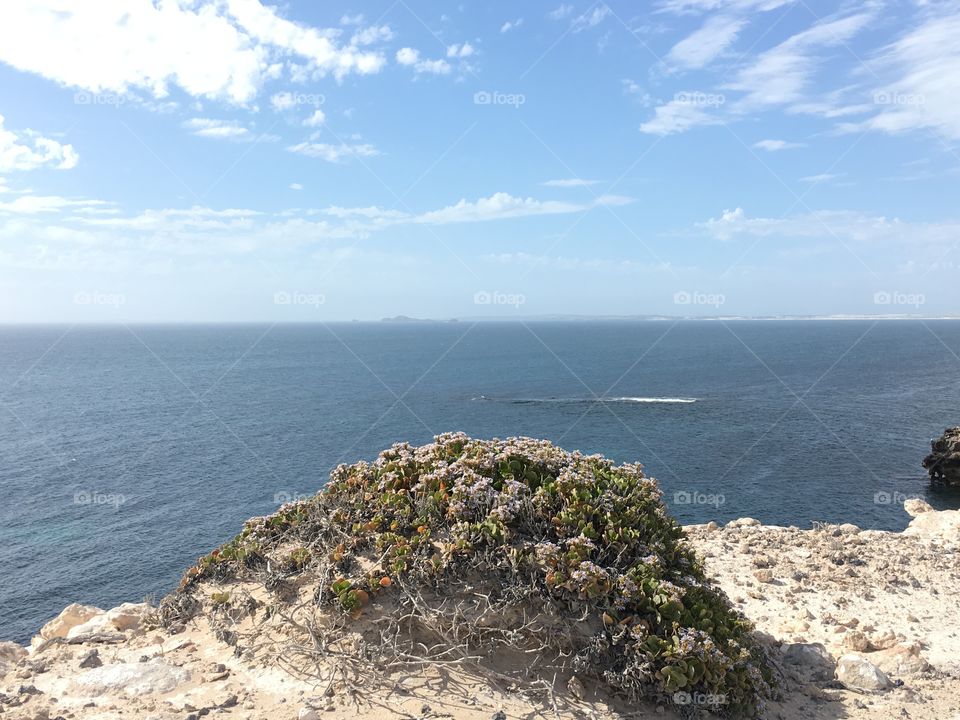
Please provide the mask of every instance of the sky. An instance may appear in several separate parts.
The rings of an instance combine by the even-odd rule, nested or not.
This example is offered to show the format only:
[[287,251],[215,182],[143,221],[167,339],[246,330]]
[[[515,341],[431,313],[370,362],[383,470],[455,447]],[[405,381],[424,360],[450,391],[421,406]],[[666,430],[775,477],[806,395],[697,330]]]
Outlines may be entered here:
[[380,1],[262,3],[257,0],[13,0],[0,4],[0,322],[334,321],[392,316],[509,318],[542,315],[960,315],[960,2],[828,3],[780,0],[657,0],[653,3]]

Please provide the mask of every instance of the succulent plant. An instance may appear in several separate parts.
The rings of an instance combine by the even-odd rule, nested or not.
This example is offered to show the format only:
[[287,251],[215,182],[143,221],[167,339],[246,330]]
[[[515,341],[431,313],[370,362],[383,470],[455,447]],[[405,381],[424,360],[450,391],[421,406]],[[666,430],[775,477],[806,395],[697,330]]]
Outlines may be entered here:
[[644,475],[641,464],[616,465],[602,456],[567,452],[546,441],[523,438],[479,440],[451,432],[420,448],[401,443],[381,452],[376,461],[337,466],[329,482],[315,497],[285,505],[270,517],[252,518],[234,540],[200,560],[186,575],[180,589],[187,593],[206,578],[251,577],[256,568],[284,548],[283,572],[290,574],[314,573],[317,602],[357,618],[389,593],[401,600],[422,589],[452,590],[466,573],[488,578],[502,607],[536,598],[540,605],[590,631],[573,647],[572,669],[600,679],[635,698],[666,698],[679,690],[723,698],[723,713],[756,716],[771,692],[771,673],[749,623],[707,579],[679,524],[667,514],[657,483]]

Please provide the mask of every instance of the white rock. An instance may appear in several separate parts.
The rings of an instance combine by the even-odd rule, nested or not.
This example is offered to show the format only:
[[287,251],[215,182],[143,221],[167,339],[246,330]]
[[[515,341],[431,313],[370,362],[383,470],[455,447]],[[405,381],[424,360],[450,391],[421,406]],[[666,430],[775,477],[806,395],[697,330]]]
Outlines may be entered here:
[[27,649],[16,643],[8,641],[0,641],[0,677],[14,669],[18,661],[27,655]]
[[68,606],[55,618],[43,626],[40,631],[40,637],[45,640],[60,637],[66,637],[71,629],[88,621],[96,616],[105,613],[102,609],[98,607],[74,603]]
[[726,527],[738,527],[757,526],[761,525],[760,521],[753,518],[747,517],[743,517],[731,521],[727,523]]
[[904,510],[914,518],[923,513],[933,511],[932,506],[922,499],[916,498],[912,498],[904,501]]
[[922,657],[919,642],[909,644],[900,644],[871,654],[870,659],[883,672],[897,676],[908,676],[917,674],[930,669],[929,663]]
[[840,657],[836,670],[837,679],[844,684],[847,688],[860,690],[873,691],[882,690],[892,686],[886,674],[861,655],[854,653],[849,653]]
[[116,630],[125,631],[138,629],[144,615],[151,607],[145,603],[124,603],[119,606],[111,609],[106,613],[106,617]]
[[93,635],[101,633],[114,631],[113,625],[108,620],[106,613],[102,613],[91,618],[85,622],[75,626],[69,629],[65,636],[69,640],[76,640],[89,635]]
[[955,541],[960,538],[960,510],[952,510],[936,511],[932,509],[920,512],[914,516],[909,525],[902,533],[906,536],[917,536],[930,539],[940,539],[946,541]]
[[314,708],[310,707],[303,707],[299,712],[298,716],[298,720],[321,720],[321,716]]
[[157,660],[140,663],[123,663],[105,666],[91,670],[75,677],[72,683],[73,692],[86,696],[98,696],[104,694],[117,694],[121,693],[131,696],[168,692],[191,679],[190,671]]

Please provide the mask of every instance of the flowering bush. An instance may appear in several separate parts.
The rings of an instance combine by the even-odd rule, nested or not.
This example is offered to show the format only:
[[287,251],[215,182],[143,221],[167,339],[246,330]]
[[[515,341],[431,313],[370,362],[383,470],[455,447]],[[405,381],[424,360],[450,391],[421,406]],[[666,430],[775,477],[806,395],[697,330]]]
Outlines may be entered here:
[[680,527],[666,512],[655,480],[645,477],[639,464],[616,465],[600,456],[569,453],[545,441],[522,438],[486,441],[451,432],[420,448],[401,443],[381,453],[375,461],[336,467],[327,486],[316,497],[285,505],[273,516],[251,519],[237,538],[199,561],[185,576],[180,592],[191,593],[206,579],[263,577],[266,571],[311,580],[317,605],[339,608],[347,618],[358,618],[378,605],[406,606],[434,628],[445,617],[456,632],[443,632],[478,654],[497,652],[496,643],[528,650],[533,624],[520,619],[511,627],[493,628],[488,620],[468,623],[462,603],[452,610],[451,597],[482,595],[495,616],[508,625],[523,606],[522,617],[557,618],[566,630],[539,647],[569,670],[599,678],[634,698],[667,698],[679,691],[723,697],[725,714],[756,716],[770,692],[770,673],[761,649],[752,641],[750,624],[732,608],[723,593],[709,584]]

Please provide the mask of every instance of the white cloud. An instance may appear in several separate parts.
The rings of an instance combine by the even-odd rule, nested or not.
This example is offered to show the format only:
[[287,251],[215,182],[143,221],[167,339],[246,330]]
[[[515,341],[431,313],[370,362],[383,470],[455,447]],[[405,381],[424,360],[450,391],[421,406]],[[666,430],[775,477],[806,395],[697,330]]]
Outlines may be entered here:
[[469,43],[465,42],[461,45],[453,44],[447,47],[447,58],[463,58],[471,56],[474,54],[475,50]]
[[720,124],[723,120],[708,106],[699,105],[682,99],[676,99],[655,108],[655,117],[640,125],[640,131],[645,133],[659,135],[668,135],[683,132],[697,126],[702,126]]
[[0,172],[30,170],[46,166],[58,169],[70,169],[76,166],[79,156],[72,145],[61,143],[29,130],[25,130],[18,134],[4,127],[4,117],[0,114]]
[[745,96],[738,101],[736,111],[743,112],[776,105],[797,103],[804,100],[811,78],[820,64],[814,52],[817,48],[843,45],[867,25],[873,16],[869,13],[861,13],[842,18],[818,23],[762,53],[750,64],[740,70],[727,88],[744,92]]
[[802,143],[798,143],[775,139],[765,139],[754,143],[753,148],[770,152],[774,152],[789,149],[799,148],[806,146]]
[[730,16],[718,15],[708,19],[703,26],[673,46],[665,59],[667,64],[685,69],[698,69],[706,66],[735,41],[740,31],[747,24],[744,19]]
[[810,241],[817,238],[834,245],[839,239],[851,247],[856,243],[866,246],[863,252],[877,253],[881,246],[906,251],[913,260],[919,260],[919,251],[936,247],[941,250],[930,255],[932,261],[941,262],[943,247],[953,246],[960,235],[960,222],[953,220],[937,222],[912,222],[850,210],[821,211],[786,217],[750,217],[739,207],[734,210],[725,210],[720,217],[696,224],[697,228],[717,240],[728,241],[743,238],[763,238]]
[[569,4],[562,3],[557,8],[547,14],[549,18],[555,20],[559,20],[569,16],[574,10],[574,6]]
[[954,8],[954,14],[931,14],[917,27],[909,31],[882,51],[877,60],[871,60],[871,68],[875,68],[892,79],[873,90],[869,109],[877,114],[864,121],[840,126],[842,130],[859,132],[869,130],[896,134],[922,129],[931,129],[952,139],[960,139],[960,46],[956,41],[960,34],[960,14],[955,11],[956,6],[946,6]]
[[291,183],[288,188],[295,191],[299,191],[303,189],[303,185],[299,183]]
[[374,146],[367,144],[357,144],[351,145],[343,143],[336,145],[323,143],[303,142],[286,148],[291,152],[321,159],[328,162],[337,163],[350,158],[364,158],[376,156],[380,154]]
[[597,206],[620,205],[631,203],[634,199],[622,196],[603,196],[588,204],[581,204],[558,201],[542,201],[531,198],[516,197],[504,192],[498,192],[487,198],[480,198],[473,202],[463,199],[451,206],[421,214],[413,219],[414,223],[441,224],[497,220],[511,218],[572,213],[585,211]]
[[396,35],[388,25],[372,26],[359,30],[351,37],[350,44],[351,47],[359,47],[371,45],[392,40]]
[[558,187],[562,188],[583,187],[594,185],[601,183],[603,181],[597,180],[591,180],[580,178],[571,178],[567,179],[556,179],[543,182],[541,185],[548,187]]
[[249,139],[251,135],[250,131],[235,121],[231,121],[207,118],[194,118],[184,122],[183,126],[196,136],[216,139],[239,140]]
[[818,184],[832,181],[844,176],[843,172],[839,174],[827,173],[817,174],[799,178],[799,181],[814,184]]
[[522,26],[524,19],[521,17],[511,21],[507,21],[501,26],[500,31],[501,33],[505,33],[518,28]]
[[323,111],[318,109],[314,113],[304,120],[304,125],[308,127],[316,127],[322,125],[325,121],[326,117]]
[[407,66],[414,66],[419,59],[419,51],[408,47],[404,47],[397,51],[396,55],[396,59],[399,64]]
[[28,194],[18,195],[14,200],[7,202],[0,202],[0,214],[23,214],[28,215],[44,213],[53,213],[65,210],[72,210],[76,212],[81,212],[85,210],[95,211],[100,210],[107,211],[111,204],[104,201],[95,200],[71,199],[58,196],[43,196]]
[[768,11],[795,2],[795,0],[662,0],[657,5],[657,12],[667,12],[679,15],[700,14],[713,11],[728,11],[732,10],[741,11]]
[[572,31],[576,33],[596,26],[603,22],[611,13],[610,8],[605,4],[600,4],[587,12],[575,18],[571,23]]
[[421,59],[419,51],[405,46],[396,52],[396,61],[401,65],[411,67],[418,73],[437,74],[449,74],[453,67],[445,60],[441,59],[433,60],[427,60]]
[[35,73],[61,84],[96,92],[126,93],[138,89],[158,98],[165,98],[174,86],[194,97],[223,99],[238,105],[251,103],[266,80],[279,76],[285,66],[300,63],[308,76],[378,73],[385,61],[381,52],[359,50],[355,45],[338,45],[335,31],[308,27],[282,18],[274,8],[265,7],[257,0],[197,0],[193,2],[131,2],[116,0],[76,3],[65,0],[35,0],[29,3],[0,3],[0,59],[22,71]]
[[343,26],[353,26],[362,25],[364,21],[364,14],[359,14],[351,16],[344,14],[340,19],[339,23]]

